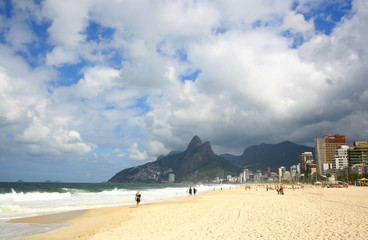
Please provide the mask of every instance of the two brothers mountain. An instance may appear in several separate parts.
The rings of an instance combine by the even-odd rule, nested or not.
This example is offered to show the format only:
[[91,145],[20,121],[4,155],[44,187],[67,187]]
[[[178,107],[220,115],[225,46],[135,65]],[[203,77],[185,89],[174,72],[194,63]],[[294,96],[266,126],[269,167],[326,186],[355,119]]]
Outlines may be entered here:
[[298,163],[300,154],[304,152],[314,152],[314,148],[295,144],[291,142],[287,141],[277,144],[263,144],[246,148],[241,156],[236,156],[229,154],[224,154],[220,156],[214,154],[211,145],[208,141],[203,144],[198,136],[194,136],[189,144],[187,149],[183,152],[171,154],[167,156],[145,164],[138,166],[122,170],[110,179],[109,182],[163,182],[168,180],[168,175],[171,173],[175,174],[175,178],[176,182],[206,182],[214,179],[217,177],[224,178],[228,175],[237,176],[246,168],[253,170],[263,170],[268,167],[273,168],[277,168],[281,166],[289,167]]

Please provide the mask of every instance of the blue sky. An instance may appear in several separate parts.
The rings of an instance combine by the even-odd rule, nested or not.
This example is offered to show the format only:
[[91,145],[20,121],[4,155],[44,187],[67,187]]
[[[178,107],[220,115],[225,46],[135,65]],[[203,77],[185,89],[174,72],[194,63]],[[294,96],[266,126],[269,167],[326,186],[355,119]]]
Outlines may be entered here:
[[245,147],[262,143],[276,143],[287,140],[311,146],[315,138],[334,133],[345,134],[350,144],[355,140],[368,140],[368,87],[367,74],[368,2],[363,0],[349,1],[340,0],[260,1],[118,1],[84,0],[85,1],[0,1],[0,181],[15,181],[19,179],[30,181],[59,180],[69,182],[98,182],[107,180],[120,170],[155,160],[160,155],[165,155],[174,150],[184,150],[193,136],[197,135],[204,141],[210,141],[216,154],[231,153],[240,155]]

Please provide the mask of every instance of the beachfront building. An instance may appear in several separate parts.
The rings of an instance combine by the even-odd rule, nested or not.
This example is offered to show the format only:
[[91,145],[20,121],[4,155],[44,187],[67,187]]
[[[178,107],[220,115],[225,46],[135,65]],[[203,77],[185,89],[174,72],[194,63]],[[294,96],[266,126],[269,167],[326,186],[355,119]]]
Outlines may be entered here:
[[349,148],[348,153],[349,164],[350,166],[357,165],[368,165],[368,143],[365,141],[354,141],[353,145],[354,146]]
[[250,181],[250,173],[252,172],[247,169],[243,169],[243,172],[239,174],[239,178],[238,182],[241,183],[245,183]]
[[172,183],[175,182],[175,174],[171,173],[168,175],[168,182]]
[[348,166],[348,154],[349,146],[345,145],[341,145],[338,149],[335,150],[335,153],[334,158],[332,164],[332,168],[336,170],[340,170]]
[[235,183],[239,183],[240,178],[238,177],[233,177],[230,175],[228,175],[226,179],[228,181],[226,182]]
[[311,162],[307,163],[307,173],[309,174],[305,175],[306,177],[311,179],[312,177],[313,179],[313,175],[315,175],[317,170],[316,169],[316,161],[309,161]]
[[272,181],[277,181],[278,179],[278,174],[275,172],[270,172],[269,177],[269,179],[267,180]]
[[261,170],[257,170],[255,174],[254,175],[254,181],[256,182],[260,182],[262,178],[262,174]]
[[332,168],[332,164],[335,153],[335,150],[341,146],[346,144],[346,140],[344,135],[334,134],[336,135],[326,135],[322,138],[316,138],[315,141],[315,149],[316,159],[317,175],[321,175],[327,171],[327,170]]
[[244,169],[243,172],[243,181],[244,183],[249,181],[250,171],[248,169]]
[[359,175],[368,174],[368,165],[358,164],[351,166],[351,174],[355,174]]
[[282,178],[283,181],[291,181],[291,173],[289,171],[285,171]]
[[283,178],[284,172],[285,174],[286,168],[283,166],[281,166],[278,170],[279,183],[280,182],[281,182]]
[[296,164],[298,165],[292,165],[290,168],[290,177],[292,181],[297,181],[299,180],[300,170],[300,164]]
[[304,176],[306,176],[310,173],[306,170],[308,170],[308,163],[312,162],[314,160],[313,157],[313,153],[311,152],[304,152],[299,156],[300,164],[300,174],[304,174]]

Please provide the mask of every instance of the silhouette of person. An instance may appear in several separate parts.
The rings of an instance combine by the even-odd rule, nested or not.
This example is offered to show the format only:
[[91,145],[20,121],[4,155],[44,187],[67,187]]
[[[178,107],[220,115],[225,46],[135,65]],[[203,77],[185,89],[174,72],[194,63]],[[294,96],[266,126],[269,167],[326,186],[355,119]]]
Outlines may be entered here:
[[141,195],[139,191],[138,191],[136,195],[135,199],[137,203],[136,207],[138,207],[140,203],[141,199]]

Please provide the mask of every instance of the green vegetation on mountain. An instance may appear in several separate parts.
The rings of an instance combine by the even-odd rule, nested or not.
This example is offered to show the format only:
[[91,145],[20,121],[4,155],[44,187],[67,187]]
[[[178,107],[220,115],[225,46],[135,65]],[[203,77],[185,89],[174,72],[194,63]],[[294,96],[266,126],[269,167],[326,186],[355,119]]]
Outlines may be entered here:
[[195,136],[189,144],[187,150],[183,152],[170,155],[159,159],[159,160],[135,167],[123,170],[110,179],[109,182],[160,182],[167,181],[170,173],[175,174],[176,182],[194,182],[203,181],[205,182],[213,180],[217,177],[224,178],[228,175],[237,176],[242,170],[242,168],[230,162],[224,158],[214,154],[209,142],[202,143],[198,136]]

